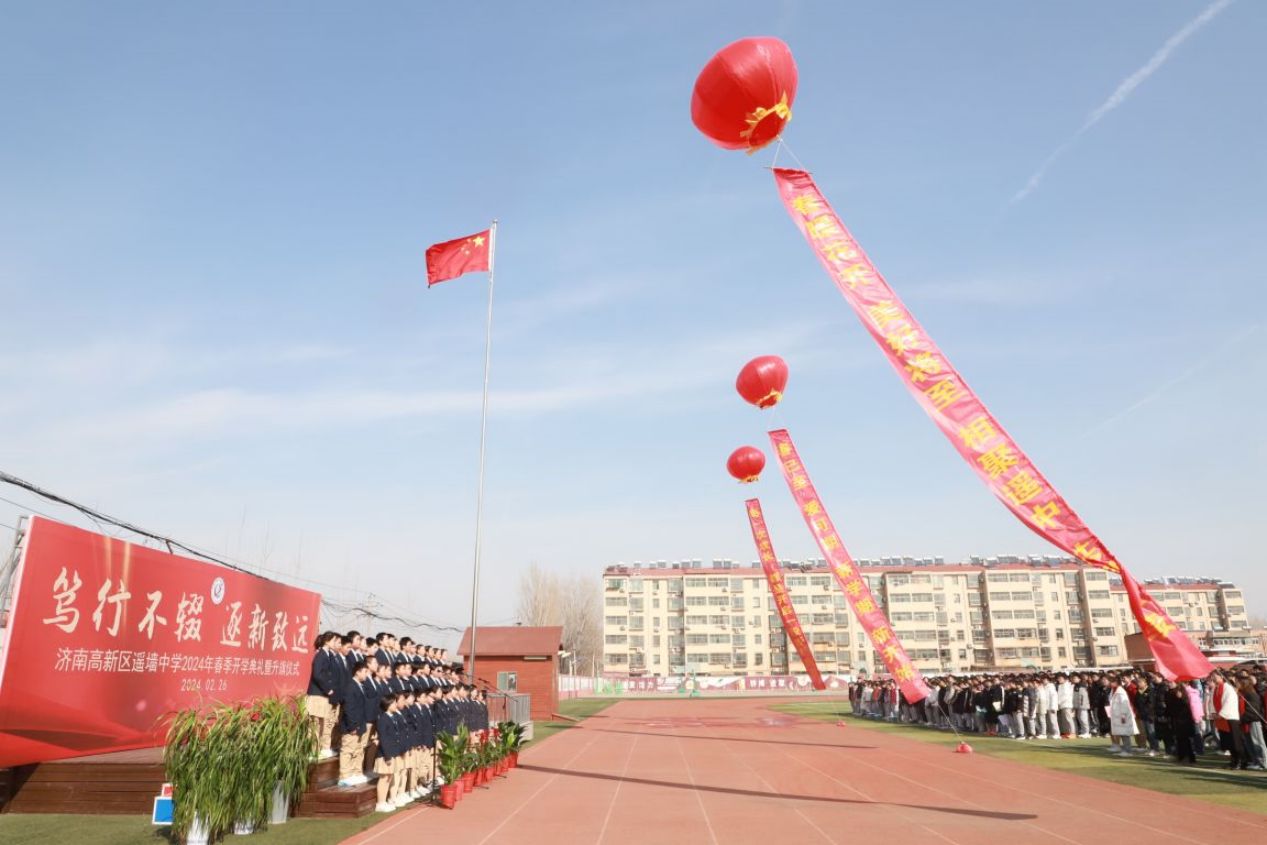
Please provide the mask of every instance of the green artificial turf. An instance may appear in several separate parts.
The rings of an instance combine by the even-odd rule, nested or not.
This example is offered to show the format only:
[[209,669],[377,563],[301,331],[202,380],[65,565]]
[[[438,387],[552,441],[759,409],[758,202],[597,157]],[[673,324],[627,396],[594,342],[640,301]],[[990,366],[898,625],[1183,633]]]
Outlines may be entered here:
[[[151,825],[146,817],[134,816],[38,814],[0,814],[0,843],[7,845],[45,845],[67,843],[78,845],[170,845],[169,827]],[[358,819],[296,819],[240,839],[244,843],[264,845],[333,845],[388,818],[390,814],[374,813]],[[581,698],[560,702],[558,713],[583,720],[615,703],[616,699]],[[576,726],[573,722],[559,721],[534,724],[534,744],[562,730]],[[240,837],[225,836],[225,842],[236,842]]]
[[[568,716],[579,719],[587,718],[605,709],[619,700],[611,698],[576,698],[560,702],[557,712],[561,715]],[[576,723],[568,721],[551,721],[547,722],[536,722],[533,727],[534,735],[532,743],[537,743],[560,731],[575,727]]]
[[[0,841],[8,845],[49,845],[53,843],[73,843],[77,845],[170,845],[169,827],[150,825],[148,818],[143,816],[32,814],[0,814]],[[294,819],[285,824],[271,827],[248,837],[225,836],[225,842],[238,841],[262,845],[333,845],[388,818],[388,814],[376,813],[357,819]]]
[[[1019,742],[1015,740],[970,734],[964,737],[976,753],[1165,793],[1179,795],[1267,815],[1267,773],[1227,770],[1227,758],[1207,752],[1194,767],[1181,765],[1164,756],[1120,758],[1109,755],[1107,738],[1102,739]],[[854,716],[847,711],[848,704],[837,701],[772,704],[771,709],[801,716],[833,722],[843,718],[849,727],[884,732],[905,738],[954,748],[960,740],[952,733],[922,727],[881,722]]]

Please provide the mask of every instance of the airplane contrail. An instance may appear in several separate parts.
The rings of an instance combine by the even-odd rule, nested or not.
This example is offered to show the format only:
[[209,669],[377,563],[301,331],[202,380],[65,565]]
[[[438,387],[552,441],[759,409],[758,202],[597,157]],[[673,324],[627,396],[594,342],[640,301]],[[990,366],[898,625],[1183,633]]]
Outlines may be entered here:
[[1024,199],[1036,189],[1046,174],[1047,170],[1088,131],[1107,115],[1122,104],[1135,90],[1164,64],[1180,45],[1232,4],[1233,0],[1216,0],[1195,18],[1174,34],[1155,52],[1148,62],[1124,79],[1104,102],[1090,113],[1076,133],[1045,159],[1030,177],[1025,186],[1012,197],[1008,205],[1013,205]]

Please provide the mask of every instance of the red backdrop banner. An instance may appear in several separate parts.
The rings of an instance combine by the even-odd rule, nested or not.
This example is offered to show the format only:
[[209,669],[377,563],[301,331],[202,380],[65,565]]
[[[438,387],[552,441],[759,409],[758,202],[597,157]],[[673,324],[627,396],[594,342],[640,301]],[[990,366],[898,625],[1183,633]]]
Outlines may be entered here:
[[826,688],[815,658],[791,601],[791,597],[777,558],[773,550],[759,500],[755,498],[745,502],[751,530],[758,550],[761,564],[769,585],[781,623],[787,637],[792,643],[815,689],[822,690]]
[[893,630],[883,608],[877,604],[865,578],[860,574],[845,547],[814,487],[787,430],[776,430],[768,433],[780,468],[805,521],[829,565],[830,570],[888,672],[898,684],[907,702],[913,704],[927,697],[930,690],[918,669],[913,666],[898,636]]
[[878,272],[805,171],[775,168],[774,177],[786,209],[845,298],[884,353],[914,398],[996,497],[1032,531],[1084,563],[1121,576],[1135,617],[1149,644],[1160,672],[1170,679],[1205,678],[1213,666],[1140,583],[1135,580],[1082,521],[992,415]]
[[0,657],[0,767],[155,745],[163,741],[159,720],[170,711],[201,702],[243,700],[266,695],[298,693],[306,689],[320,608],[320,595],[207,563],[139,546],[39,517],[30,518]]

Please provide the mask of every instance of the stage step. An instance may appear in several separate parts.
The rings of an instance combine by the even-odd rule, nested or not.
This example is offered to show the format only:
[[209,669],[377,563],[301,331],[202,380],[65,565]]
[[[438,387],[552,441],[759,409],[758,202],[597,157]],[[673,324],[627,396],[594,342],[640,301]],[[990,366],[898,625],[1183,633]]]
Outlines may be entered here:
[[[51,813],[149,815],[165,777],[162,761],[162,749],[156,748],[88,756],[0,770],[0,813]],[[292,809],[292,815],[319,818],[357,818],[372,813],[376,802],[375,782],[355,787],[338,787],[338,758],[313,762],[310,768],[308,789]]]

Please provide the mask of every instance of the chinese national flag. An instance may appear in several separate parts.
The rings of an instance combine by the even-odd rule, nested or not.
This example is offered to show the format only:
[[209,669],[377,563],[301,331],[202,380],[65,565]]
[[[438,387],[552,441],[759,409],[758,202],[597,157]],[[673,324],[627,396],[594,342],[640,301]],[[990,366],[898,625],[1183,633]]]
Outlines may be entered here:
[[490,263],[490,231],[486,230],[472,235],[432,245],[426,251],[426,259],[428,286],[444,281],[456,278],[469,272],[488,271]]

